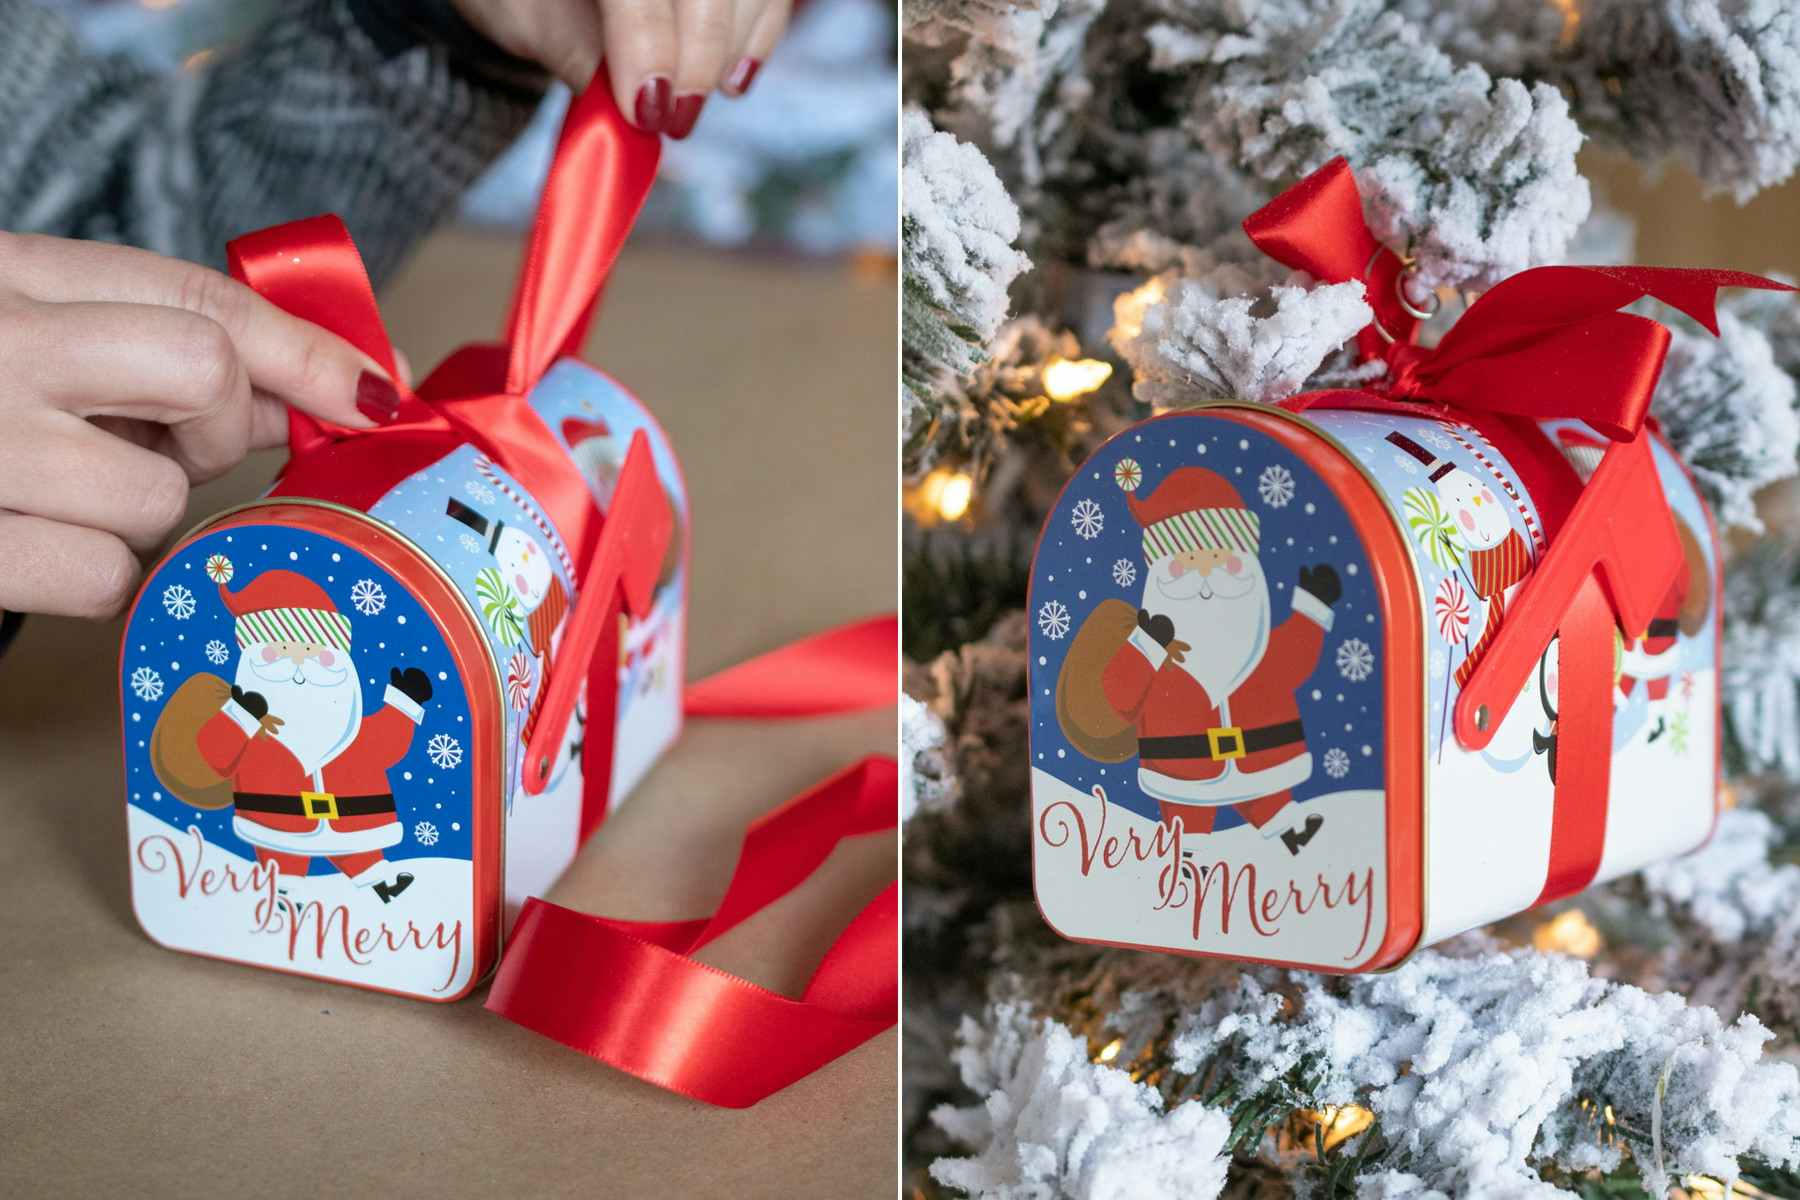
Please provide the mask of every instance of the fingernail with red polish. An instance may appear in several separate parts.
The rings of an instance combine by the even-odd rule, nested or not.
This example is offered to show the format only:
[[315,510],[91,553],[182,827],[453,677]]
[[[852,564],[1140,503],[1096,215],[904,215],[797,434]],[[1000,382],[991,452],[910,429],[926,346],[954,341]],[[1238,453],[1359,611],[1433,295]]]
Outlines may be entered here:
[[356,408],[366,417],[377,425],[391,424],[399,416],[400,398],[397,389],[391,381],[373,372],[364,370],[359,377],[356,394]]
[[634,110],[634,123],[641,131],[655,133],[662,132],[669,118],[671,105],[671,86],[668,78],[661,76],[653,76],[645,80],[637,91]]
[[665,131],[673,139],[684,139],[690,134],[699,117],[705,101],[705,95],[697,93],[691,93],[678,96],[674,102],[671,115]]
[[734,96],[742,96],[749,88],[762,64],[759,59],[746,57],[739,60],[727,76],[723,86],[725,91]]

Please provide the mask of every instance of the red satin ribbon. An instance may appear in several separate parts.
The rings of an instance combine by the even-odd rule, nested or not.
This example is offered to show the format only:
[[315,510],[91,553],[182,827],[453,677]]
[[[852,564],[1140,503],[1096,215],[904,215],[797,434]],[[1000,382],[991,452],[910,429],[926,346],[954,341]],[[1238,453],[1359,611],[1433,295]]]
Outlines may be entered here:
[[[489,995],[486,1007],[506,1018],[658,1086],[722,1107],[746,1107],[816,1070],[894,1023],[897,1000],[897,886],[891,884],[852,919],[827,951],[799,999],[786,997],[694,959],[691,955],[805,881],[843,838],[893,828],[897,817],[897,763],[890,757],[873,755],[750,824],[726,897],[712,917],[670,922],[631,921],[585,914],[535,898],[526,901]],[[829,715],[891,706],[897,694],[898,620],[890,614],[840,626],[758,656],[691,685],[684,701],[689,716],[759,719]]]
[[[711,917],[671,922],[631,921],[585,914],[532,897],[524,906],[489,994],[486,1007],[506,1018],[658,1086],[722,1107],[746,1107],[803,1077],[895,1023],[898,994],[897,885],[891,884],[852,919],[825,954],[799,999],[786,997],[692,958],[694,953],[807,880],[843,838],[893,828],[898,817],[897,764],[892,757],[871,756],[751,823],[724,899]],[[899,621],[891,614],[837,627],[758,656],[690,686],[686,699],[688,715],[758,719],[814,716],[888,707],[896,701]]]
[[898,672],[898,616],[891,614],[841,626],[796,642],[690,685],[684,700],[686,714],[699,717],[787,718],[829,715],[895,703]]
[[[898,888],[893,882],[855,916],[826,952],[801,996],[792,999],[692,958],[699,950],[805,882],[843,838],[893,828],[897,819],[897,766],[892,758],[871,756],[752,823],[724,899],[710,919],[674,922],[639,922],[592,916],[533,898],[524,907],[489,993],[486,1007],[506,1018],[653,1084],[717,1106],[745,1108],[816,1070],[894,1024],[897,1016]],[[891,679],[885,702],[894,701]]]
[[[402,386],[398,420],[372,429],[346,426],[294,411],[290,413],[290,460],[271,494],[323,497],[365,510],[399,477],[466,443],[476,447],[515,478],[531,481],[532,491],[582,568],[600,522],[590,491],[562,445],[525,400],[532,388],[557,358],[577,351],[594,313],[597,296],[654,182],[661,139],[631,127],[617,110],[604,68],[571,104],[548,175],[514,296],[503,346],[468,346],[455,353],[414,392]],[[227,247],[231,273],[285,310],[331,329],[376,360],[398,381],[395,356],[359,254],[340,218],[324,215],[251,233]]]
[[[1358,338],[1364,358],[1385,358],[1389,377],[1374,389],[1315,392],[1283,403],[1287,409],[1348,408],[1430,417],[1468,424],[1502,447],[1540,504],[1549,545],[1458,697],[1454,725],[1459,744],[1476,751],[1488,745],[1541,655],[1559,632],[1559,749],[1550,858],[1541,901],[1572,893],[1592,881],[1601,860],[1611,759],[1611,638],[1615,621],[1631,632],[1643,629],[1682,565],[1681,548],[1643,428],[1671,335],[1656,321],[1616,310],[1648,295],[1677,308],[1717,335],[1716,293],[1725,286],[1793,290],[1780,283],[1737,271],[1637,267],[1541,267],[1515,274],[1479,297],[1432,350],[1413,345],[1418,326],[1397,292],[1407,263],[1376,240],[1364,221],[1361,200],[1346,160],[1336,158],[1247,219],[1243,227],[1255,243],[1278,261],[1328,282],[1362,281],[1376,319]],[[1537,421],[1576,417],[1614,443],[1584,488]]]

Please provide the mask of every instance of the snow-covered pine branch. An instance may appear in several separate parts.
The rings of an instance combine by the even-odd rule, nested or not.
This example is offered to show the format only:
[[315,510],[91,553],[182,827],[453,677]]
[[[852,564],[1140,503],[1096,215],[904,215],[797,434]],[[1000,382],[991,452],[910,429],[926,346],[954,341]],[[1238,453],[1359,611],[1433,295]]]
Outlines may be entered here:
[[902,416],[908,434],[916,434],[934,415],[933,393],[945,383],[963,377],[984,359],[986,345],[1007,315],[1009,285],[1030,263],[1013,245],[1019,231],[1019,212],[980,151],[934,129],[923,112],[913,107],[904,114],[902,128],[902,300],[903,351]]
[[1674,335],[1652,406],[1673,448],[1690,468],[1721,524],[1759,531],[1763,528],[1754,508],[1754,495],[1769,484],[1794,475],[1800,444],[1800,416],[1796,416],[1796,381],[1777,364],[1771,341],[1728,301],[1719,312],[1720,336],[1716,339],[1675,319],[1667,321]]
[[904,823],[918,812],[940,809],[954,802],[957,781],[949,760],[948,733],[942,720],[923,703],[903,693],[900,698],[901,720],[900,786],[901,818]]
[[966,1107],[939,1106],[932,1119],[959,1143],[980,1148],[971,1158],[940,1158],[930,1169],[936,1182],[984,1200],[1040,1200],[1051,1196],[1080,1200],[1211,1200],[1223,1191],[1230,1162],[1224,1152],[1232,1126],[1225,1112],[1196,1103],[1182,1103],[1165,1112],[1162,1094],[1119,1070],[1088,1061],[1086,1041],[1053,1021],[1031,1022],[1017,1006],[996,1012],[987,1028],[965,1019],[958,1059],[965,1085],[983,1096],[980,1103]]
[[1373,316],[1360,281],[1307,288],[1291,282],[1244,294],[1259,281],[1237,265],[1226,264],[1200,277],[1160,276],[1115,300],[1115,324],[1109,336],[1113,346],[1132,368],[1135,397],[1163,408],[1229,398],[1270,403],[1297,393],[1335,350],[1369,323]]
[[1567,16],[1552,5],[1486,0],[1444,6],[1432,0],[1405,0],[1402,9],[1427,27],[1446,49],[1497,73],[1541,80],[1555,85],[1569,97],[1574,118],[1588,137],[1622,148],[1646,165],[1673,158],[1691,168],[1711,191],[1730,193],[1740,201],[1791,177],[1800,160],[1800,11],[1784,0],[1585,0]]
[[1726,721],[1728,770],[1775,773],[1800,781],[1800,556],[1789,546],[1765,542],[1736,557],[1727,567],[1723,613],[1724,640],[1721,683]]
[[[1711,1008],[1590,977],[1585,962],[1519,949],[1459,956],[1427,951],[1393,973],[1334,980],[1302,973],[1248,972],[1203,1002],[1142,990],[1127,992],[1120,1016],[1141,1025],[1160,1006],[1171,1009],[1173,1035],[1143,1058],[1129,1042],[1120,1057],[1137,1071],[1230,1085],[1237,1102],[1272,1096],[1290,1109],[1356,1104],[1370,1109],[1387,1150],[1366,1181],[1367,1194],[1567,1197],[1541,1171],[1614,1171],[1628,1149],[1650,1195],[1662,1195],[1674,1178],[1692,1173],[1735,1179],[1740,1156],[1786,1170],[1800,1163],[1800,1071],[1761,1055],[1769,1033],[1751,1016],[1727,1025]],[[1055,1024],[1028,1025],[1016,1000],[991,1005],[983,1022],[965,1022],[958,1063],[980,1106],[939,1109],[936,1120],[975,1154],[934,1167],[938,1181],[995,1200],[1048,1195],[1211,1196],[1211,1174],[1188,1180],[1164,1171],[1182,1161],[1197,1172],[1219,1165],[1231,1122],[1198,1099],[1166,1105],[1165,1092],[1132,1082],[1125,1070],[1088,1061],[1088,1041]],[[1128,1193],[1101,1190],[1117,1144],[1130,1145],[1145,1166]],[[1618,1140],[1600,1138],[1594,1114],[1610,1105]]]
[[1161,18],[1147,28],[1155,69],[1178,74],[1190,87],[1187,123],[1207,148],[1256,178],[1283,187],[1341,153],[1351,160],[1378,238],[1418,256],[1421,284],[1485,288],[1526,267],[1557,261],[1590,207],[1588,187],[1574,164],[1581,137],[1562,95],[1550,85],[1493,78],[1479,66],[1458,63],[1382,0],[1275,0],[1255,5],[1161,0]]

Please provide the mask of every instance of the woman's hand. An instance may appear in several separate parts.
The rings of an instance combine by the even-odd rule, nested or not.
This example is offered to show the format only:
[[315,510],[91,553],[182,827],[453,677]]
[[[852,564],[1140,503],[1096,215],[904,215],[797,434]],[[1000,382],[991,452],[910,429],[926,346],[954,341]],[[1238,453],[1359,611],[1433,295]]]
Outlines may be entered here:
[[468,21],[507,52],[538,61],[577,90],[586,86],[603,58],[608,64],[615,98],[623,114],[640,129],[684,139],[692,130],[708,95],[715,90],[734,97],[742,95],[785,29],[793,0],[453,0]]
[[115,245],[0,233],[0,535],[0,609],[91,617],[113,616],[130,600],[140,569],[135,552],[156,548],[184,517],[190,484],[216,476],[240,461],[249,449],[278,445],[286,438],[287,404],[340,424],[364,427],[394,419],[399,396],[380,368],[340,338],[282,311],[227,276],[183,262]]

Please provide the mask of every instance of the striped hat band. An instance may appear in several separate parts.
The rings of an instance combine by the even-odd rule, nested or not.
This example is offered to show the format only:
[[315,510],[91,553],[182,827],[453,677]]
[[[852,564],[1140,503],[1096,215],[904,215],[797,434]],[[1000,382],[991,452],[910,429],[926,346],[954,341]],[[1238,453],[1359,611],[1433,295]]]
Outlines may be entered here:
[[1143,533],[1143,550],[1147,561],[1154,561],[1165,556],[1196,550],[1235,550],[1248,554],[1256,554],[1260,533],[1260,523],[1257,514],[1245,508],[1206,508],[1180,512],[1146,526]]
[[277,607],[243,613],[235,619],[235,637],[240,648],[255,644],[286,643],[316,643],[347,651],[351,644],[350,621],[344,614],[322,609],[287,607]]

